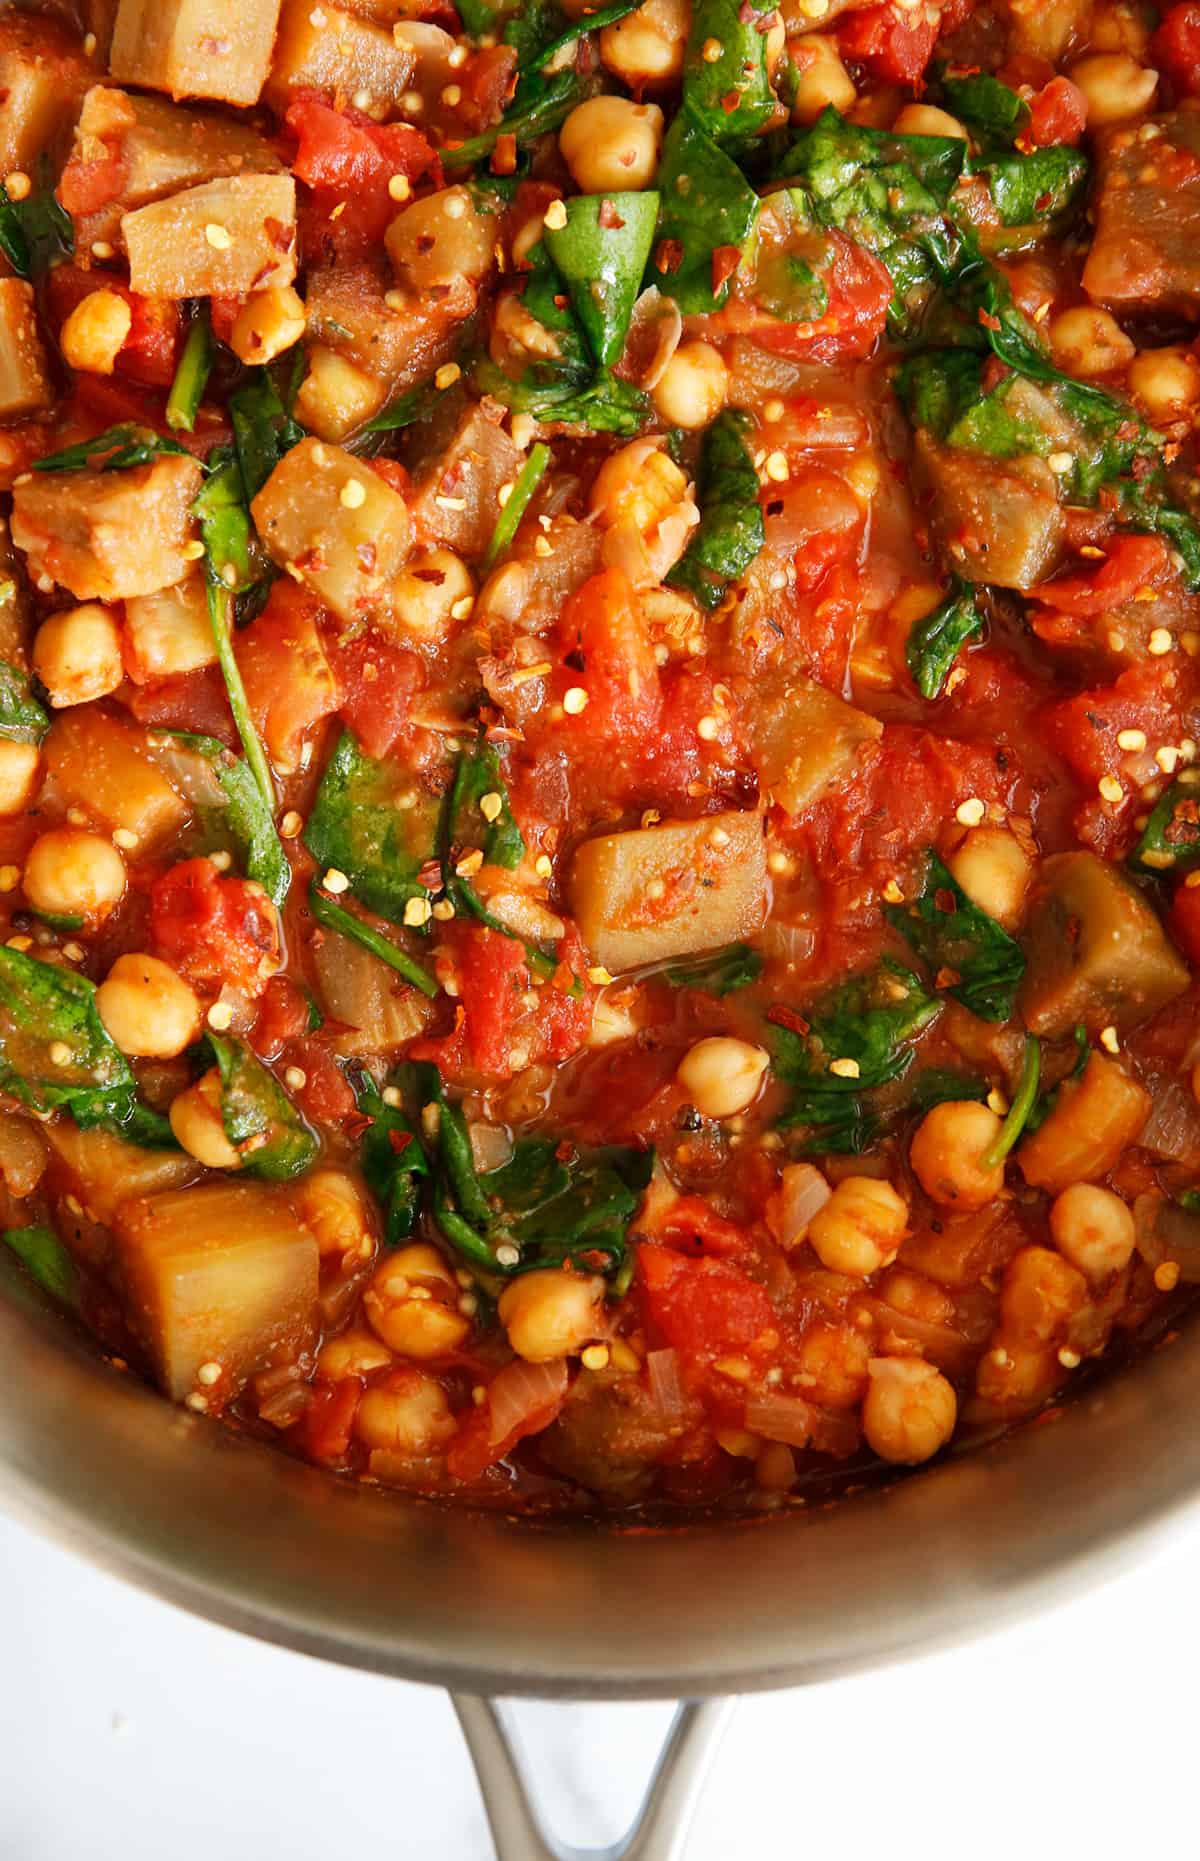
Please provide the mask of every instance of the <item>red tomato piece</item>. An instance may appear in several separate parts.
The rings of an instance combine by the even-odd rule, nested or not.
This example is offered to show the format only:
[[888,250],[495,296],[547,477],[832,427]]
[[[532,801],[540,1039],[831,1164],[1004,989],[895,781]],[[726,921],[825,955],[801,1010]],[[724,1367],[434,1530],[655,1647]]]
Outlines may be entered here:
[[1155,66],[1166,73],[1178,92],[1185,96],[1200,94],[1200,0],[1184,0],[1166,12],[1150,43],[1150,59]]
[[298,768],[305,736],[318,723],[337,709],[338,692],[317,625],[322,610],[315,598],[285,575],[275,581],[263,612],[249,627],[235,634],[235,650],[253,720],[264,737],[271,759],[282,771]]
[[835,31],[842,55],[865,68],[869,75],[887,83],[916,84],[921,78],[928,64],[941,27],[939,16],[929,17],[930,9],[923,7],[902,11],[895,3],[867,7],[843,16]]
[[541,1048],[540,1057],[558,1063],[568,1058],[584,1044],[592,1025],[596,992],[586,981],[586,956],[577,927],[569,923],[566,934],[558,946],[559,966],[549,984],[538,990],[538,1031]]
[[218,668],[206,667],[193,672],[173,675],[150,685],[126,687],[121,695],[131,713],[143,723],[211,735],[231,749],[239,749],[239,739],[229,706],[225,687]]
[[288,977],[278,975],[271,978],[264,990],[251,1036],[251,1042],[260,1057],[274,1061],[287,1043],[304,1035],[309,1031],[311,1011],[310,1001],[304,990]]
[[382,759],[393,752],[407,725],[414,698],[426,686],[426,667],[420,656],[369,630],[352,638],[333,634],[326,635],[326,655],[334,677],[338,711],[369,756]]
[[151,888],[151,929],[154,942],[165,958],[197,985],[218,988],[225,982],[256,997],[269,979],[262,967],[278,965],[280,951],[278,922],[274,909],[261,889],[240,878],[221,874],[210,858],[203,857],[180,862],[161,875]]
[[424,1038],[413,1043],[409,1052],[412,1059],[433,1061],[445,1073],[456,1077],[469,1070],[495,1078],[508,1078],[512,1071],[510,1056],[516,1022],[525,1011],[522,999],[530,981],[524,946],[514,938],[481,925],[458,922],[448,927],[444,941],[453,950],[459,991],[453,1029],[449,1034]]
[[638,1269],[649,1319],[670,1346],[689,1356],[710,1358],[750,1348],[775,1325],[775,1315],[764,1288],[724,1260],[690,1258],[654,1243],[642,1242],[638,1248]]
[[[1185,880],[1175,892],[1169,915],[1169,929],[1190,964],[1200,966],[1200,884],[1192,885]],[[1189,1026],[1194,1033],[1194,1019]]]
[[1031,102],[1031,116],[1023,138],[1033,145],[1042,147],[1078,143],[1083,133],[1087,117],[1087,104],[1083,92],[1066,77],[1057,76],[1043,86]]
[[304,1457],[326,1464],[337,1464],[344,1460],[349,1450],[355,1416],[364,1385],[358,1377],[347,1377],[329,1386],[314,1388],[309,1404],[301,1418],[289,1432],[292,1441]]
[[[354,108],[334,109],[316,93],[306,93],[289,105],[285,120],[299,144],[292,166],[295,176],[313,190],[301,221],[302,256],[311,261],[352,263],[367,257],[378,244],[398,209],[387,188],[392,176],[401,175],[413,182],[428,177],[436,188],[442,183],[440,157],[420,132],[405,124],[379,125]],[[336,220],[330,217],[340,207]]]
[[830,257],[821,275],[829,297],[825,313],[811,322],[785,322],[756,311],[751,334],[760,346],[787,355],[830,363],[870,355],[883,331],[894,288],[889,272],[871,252],[836,230],[825,234]]
[[119,148],[112,148],[101,139],[97,139],[106,151],[101,155],[85,159],[73,154],[64,168],[56,193],[59,203],[72,217],[91,215],[120,196],[128,174],[128,165]]
[[479,1478],[491,1467],[507,1456],[519,1441],[546,1428],[559,1415],[568,1390],[566,1362],[533,1365],[517,1360],[501,1369],[488,1386],[486,1401],[468,1416],[447,1451],[447,1468],[452,1478],[466,1483]]
[[121,297],[130,306],[132,325],[115,363],[119,375],[153,388],[169,387],[173,378],[182,334],[182,318],[179,305],[171,300],[145,297],[133,291],[127,284],[112,275],[89,272],[70,264],[53,268],[47,278],[47,303],[50,320],[57,330],[83,299],[101,288]]
[[651,639],[631,584],[620,570],[610,568],[590,578],[568,599],[559,627],[565,653],[582,657],[582,673],[569,664],[559,677],[559,699],[569,687],[582,685],[588,694],[584,713],[570,717],[568,727],[573,738],[643,744],[658,722],[662,701],[659,673]]
[[1161,673],[1152,660],[1131,666],[1109,687],[1082,691],[1073,697],[1051,705],[1043,712],[1043,727],[1048,740],[1083,785],[1091,790],[1103,776],[1117,773],[1125,753],[1117,743],[1117,734],[1126,729],[1142,729],[1151,753],[1161,744],[1177,744],[1185,732],[1177,701],[1164,689]]
[[1113,538],[1103,561],[1087,571],[1061,577],[1039,587],[1036,596],[1045,605],[1079,618],[1093,618],[1110,613],[1115,606],[1135,598],[1141,588],[1160,585],[1173,577],[1167,545],[1162,538],[1148,535],[1124,534]]
[[303,1114],[313,1122],[342,1127],[355,1114],[357,1103],[354,1092],[341,1070],[335,1057],[317,1034],[290,1041],[284,1048],[281,1057],[285,1067],[297,1067],[305,1076],[305,1084],[294,1091]]

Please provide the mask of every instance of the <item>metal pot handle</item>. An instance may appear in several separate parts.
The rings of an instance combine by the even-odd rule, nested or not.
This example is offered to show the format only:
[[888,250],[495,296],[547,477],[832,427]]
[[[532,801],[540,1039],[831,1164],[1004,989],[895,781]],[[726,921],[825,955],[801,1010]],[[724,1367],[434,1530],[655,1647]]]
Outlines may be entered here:
[[623,1839],[602,1849],[582,1849],[558,1843],[545,1829],[531,1801],[511,1733],[493,1699],[474,1695],[450,1694],[473,1761],[499,1861],[683,1861],[684,1846],[706,1776],[737,1702],[731,1698],[679,1704],[634,1822]]

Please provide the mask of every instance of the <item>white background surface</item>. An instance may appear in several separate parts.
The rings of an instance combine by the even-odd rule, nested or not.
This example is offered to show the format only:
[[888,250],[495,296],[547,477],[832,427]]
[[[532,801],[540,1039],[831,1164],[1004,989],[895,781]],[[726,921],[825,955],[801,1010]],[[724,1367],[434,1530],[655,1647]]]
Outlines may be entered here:
[[[146,1598],[0,1519],[0,1861],[422,1861],[491,1861],[492,1849],[457,1726],[444,1694],[335,1668],[257,1644]],[[701,1805],[687,1861],[745,1861],[800,1855],[844,1861],[1032,1861],[1077,1855],[1096,1861],[1194,1848],[1189,1805],[1196,1755],[1196,1645],[1200,1526],[1178,1529],[1133,1574],[1031,1623],[968,1648],[862,1678],[742,1701]],[[639,1794],[670,1709],[656,1706],[585,1708],[530,1705],[519,1710],[561,1832],[582,1840],[611,1839]]]

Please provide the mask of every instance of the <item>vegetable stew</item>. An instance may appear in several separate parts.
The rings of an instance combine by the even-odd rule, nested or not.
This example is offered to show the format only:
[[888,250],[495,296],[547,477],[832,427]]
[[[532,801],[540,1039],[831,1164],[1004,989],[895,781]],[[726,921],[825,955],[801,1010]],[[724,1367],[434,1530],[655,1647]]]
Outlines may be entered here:
[[57,0],[0,16],[0,1226],[24,1270],[169,1397],[336,1472],[422,1493],[542,1510],[778,1506],[1033,1415],[1168,1314],[1200,1271],[1200,6],[1124,0],[745,0],[412,0]]

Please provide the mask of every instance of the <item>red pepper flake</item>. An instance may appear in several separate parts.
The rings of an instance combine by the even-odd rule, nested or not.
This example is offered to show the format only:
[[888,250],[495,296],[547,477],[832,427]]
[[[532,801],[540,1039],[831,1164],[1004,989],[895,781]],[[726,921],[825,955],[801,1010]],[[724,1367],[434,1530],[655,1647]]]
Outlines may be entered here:
[[735,114],[741,104],[741,92],[735,88],[726,93],[720,100],[722,110],[727,115]]
[[957,902],[954,893],[944,888],[936,891],[934,900],[937,910],[947,914],[951,914],[957,911]]
[[625,223],[611,199],[605,198],[601,202],[598,214],[598,223],[601,228],[608,230],[617,230],[623,228]]
[[659,242],[655,252],[654,261],[655,267],[662,275],[673,274],[680,269],[684,256],[683,244],[679,240],[670,239]]
[[811,1026],[803,1016],[785,1005],[777,1004],[768,1009],[766,1020],[800,1036],[808,1035]]
[[981,308],[978,312],[978,320],[980,325],[994,332],[999,332],[1002,326],[999,318]]
[[574,1160],[577,1153],[574,1145],[570,1139],[564,1138],[558,1144],[555,1149],[555,1159],[563,1163],[568,1163]]
[[735,245],[726,245],[714,249],[712,257],[712,295],[717,296],[728,281],[737,270],[741,260],[741,248]]
[[517,164],[517,142],[514,134],[506,133],[497,137],[490,164],[492,172],[500,177],[515,173]]
[[387,1132],[390,1149],[398,1156],[404,1153],[413,1141],[413,1133],[406,1131],[400,1131],[392,1128]]
[[440,890],[442,885],[442,869],[440,861],[435,858],[427,861],[420,867],[416,876],[418,884],[427,891],[433,891]]

